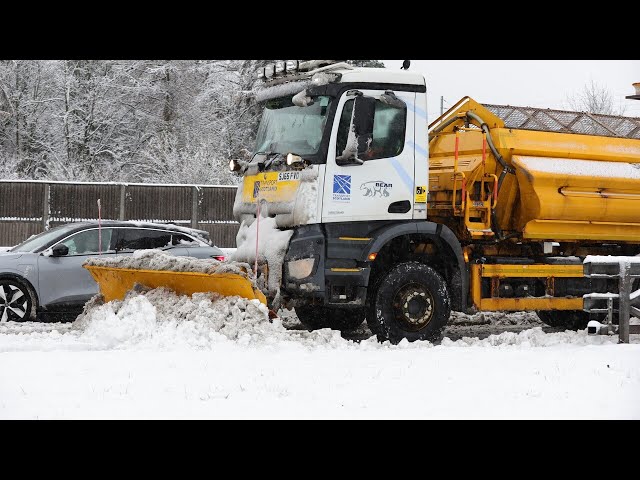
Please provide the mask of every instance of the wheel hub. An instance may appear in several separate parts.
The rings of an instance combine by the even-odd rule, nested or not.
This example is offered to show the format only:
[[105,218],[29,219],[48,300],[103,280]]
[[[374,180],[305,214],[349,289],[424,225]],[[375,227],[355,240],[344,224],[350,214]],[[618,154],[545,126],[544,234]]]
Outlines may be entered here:
[[411,298],[407,303],[407,310],[410,316],[417,316],[421,311],[425,309],[427,303],[421,298]]
[[434,303],[431,295],[426,288],[418,284],[411,284],[405,286],[399,290],[395,296],[394,306],[394,310],[396,318],[404,329],[410,331],[417,331],[425,327],[430,321],[433,315]]
[[10,320],[15,320],[20,321],[24,320],[27,310],[27,298],[23,291],[17,286],[9,284],[0,285],[0,299],[3,303],[0,306],[0,322],[6,322]]

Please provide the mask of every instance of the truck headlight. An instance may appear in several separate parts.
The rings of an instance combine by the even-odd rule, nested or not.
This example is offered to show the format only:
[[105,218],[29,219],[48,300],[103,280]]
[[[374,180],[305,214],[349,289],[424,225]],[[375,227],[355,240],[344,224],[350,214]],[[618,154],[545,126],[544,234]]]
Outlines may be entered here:
[[235,172],[241,169],[241,163],[234,159],[231,159],[229,163],[229,169],[231,172]]
[[288,268],[289,276],[295,279],[302,279],[308,277],[312,273],[315,262],[315,258],[306,258],[304,259],[294,260],[287,263]]
[[295,164],[299,164],[303,163],[303,158],[298,155],[292,153],[288,153],[286,158],[286,162],[288,166],[291,166]]

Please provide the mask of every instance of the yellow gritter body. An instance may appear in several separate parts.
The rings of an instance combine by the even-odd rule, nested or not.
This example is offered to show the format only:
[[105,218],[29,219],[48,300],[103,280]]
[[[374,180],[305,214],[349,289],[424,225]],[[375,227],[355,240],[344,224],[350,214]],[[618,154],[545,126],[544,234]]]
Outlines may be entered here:
[[[460,177],[465,177],[470,198],[467,210],[473,209],[473,196],[480,193],[479,180],[484,173],[500,176],[502,167],[487,147],[484,170],[482,164],[482,133],[474,121],[466,130],[463,115],[471,110],[489,126],[489,134],[498,152],[515,173],[506,175],[500,189],[495,210],[496,225],[506,234],[515,234],[521,241],[599,241],[606,240],[640,243],[640,139],[617,136],[595,115],[521,108],[513,111],[510,115],[530,115],[532,127],[545,128],[540,121],[546,120],[556,131],[508,127],[509,107],[497,106],[491,110],[466,96],[442,117],[431,124],[431,132],[444,122],[458,115],[459,119],[435,134],[430,134],[430,153],[428,218],[452,226],[462,239],[490,238],[495,235],[488,229],[483,233],[464,221],[464,210],[452,207],[461,204]],[[578,118],[584,131],[597,131],[601,134],[562,133],[576,127],[569,121]],[[455,158],[455,141],[457,135],[459,141],[457,166]],[[560,122],[553,123],[546,112],[552,112]],[[493,113],[502,107],[504,120]],[[616,121],[625,122],[624,117],[608,117]],[[454,172],[458,182],[454,189]]]

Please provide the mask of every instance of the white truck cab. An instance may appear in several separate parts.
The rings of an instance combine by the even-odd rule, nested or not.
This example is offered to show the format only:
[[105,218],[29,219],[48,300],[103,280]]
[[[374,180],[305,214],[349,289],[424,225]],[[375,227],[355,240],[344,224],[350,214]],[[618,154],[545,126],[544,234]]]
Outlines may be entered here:
[[[234,215],[241,224],[235,260],[261,264],[263,275],[268,275],[268,295],[275,305],[294,306],[301,321],[310,327],[354,328],[366,318],[382,338],[393,340],[431,338],[442,330],[449,316],[450,306],[449,290],[453,284],[458,291],[451,296],[459,305],[463,301],[465,286],[460,273],[464,265],[460,244],[448,228],[427,221],[428,147],[426,88],[424,76],[414,72],[372,68],[355,68],[345,63],[324,64],[317,62],[308,65],[300,64],[270,67],[261,72],[267,79],[255,97],[264,107],[253,156],[247,162],[231,161],[230,169],[243,175],[234,206]],[[382,314],[372,295],[381,287],[372,288],[371,281],[377,282],[390,264],[375,261],[379,255],[392,256],[401,242],[408,241],[413,233],[435,238],[442,247],[440,253],[452,266],[439,273],[426,265],[422,267],[415,262],[403,263],[415,275],[433,277],[432,292],[422,286],[410,288],[398,297],[405,307],[392,315],[401,315],[405,325],[396,333],[385,331],[385,324],[375,320]],[[269,229],[280,231],[277,235],[269,233]]]

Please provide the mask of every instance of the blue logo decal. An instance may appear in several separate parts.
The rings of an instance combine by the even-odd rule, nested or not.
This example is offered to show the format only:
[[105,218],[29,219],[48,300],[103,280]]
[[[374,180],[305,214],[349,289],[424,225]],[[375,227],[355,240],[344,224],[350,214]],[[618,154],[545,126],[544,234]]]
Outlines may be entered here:
[[253,198],[255,198],[257,197],[260,190],[260,181],[255,181],[254,184],[253,194]]
[[333,189],[333,193],[346,194],[350,194],[351,186],[351,175],[334,175]]
[[351,175],[334,175],[333,188],[333,201],[340,202],[349,202],[351,197],[350,195],[351,191]]

